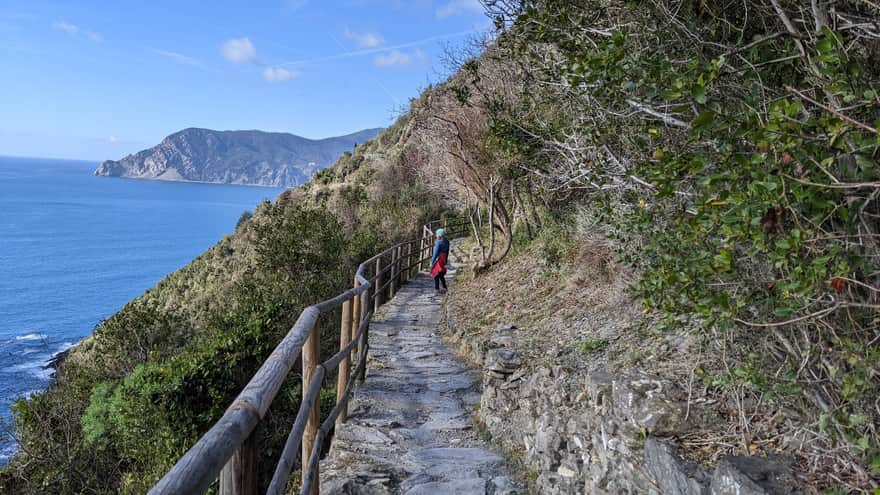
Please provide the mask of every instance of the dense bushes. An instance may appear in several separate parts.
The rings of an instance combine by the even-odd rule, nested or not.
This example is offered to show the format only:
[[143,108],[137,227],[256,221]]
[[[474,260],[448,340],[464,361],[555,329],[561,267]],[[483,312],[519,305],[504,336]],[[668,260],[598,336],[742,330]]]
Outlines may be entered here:
[[[474,88],[496,77],[498,60],[511,59],[529,89],[494,91],[485,106],[489,122],[486,140],[504,144],[497,156],[528,174],[545,200],[559,210],[582,204],[594,219],[594,227],[617,241],[622,258],[640,270],[639,292],[648,307],[663,316],[659,328],[703,326],[707,336],[725,330],[728,362],[706,374],[705,384],[771,401],[759,414],[773,414],[781,404],[799,410],[797,433],[819,449],[801,449],[822,488],[832,485],[827,476],[833,471],[839,487],[865,488],[880,480],[880,414],[876,401],[880,388],[877,366],[878,312],[880,308],[880,201],[878,64],[880,29],[876,8],[859,2],[750,2],[727,4],[664,1],[645,3],[600,0],[587,2],[544,1],[489,1],[497,25],[506,28],[486,55],[473,61]],[[741,449],[750,454],[748,433],[744,432]]]

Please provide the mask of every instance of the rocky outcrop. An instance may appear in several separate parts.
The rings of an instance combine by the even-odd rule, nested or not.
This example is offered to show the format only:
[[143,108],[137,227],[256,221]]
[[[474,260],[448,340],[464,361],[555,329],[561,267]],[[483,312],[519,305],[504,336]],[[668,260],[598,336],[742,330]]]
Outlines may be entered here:
[[483,390],[479,415],[493,438],[502,444],[506,451],[519,453],[535,493],[550,494],[761,495],[796,493],[789,465],[781,458],[725,457],[714,469],[682,461],[675,446],[661,440],[690,430],[684,397],[674,384],[635,370],[626,372],[584,371],[526,363],[512,347],[512,339],[502,333],[480,341],[447,321],[451,339],[483,368]]
[[368,129],[344,136],[317,140],[312,140],[285,133],[272,133],[257,131],[217,131],[205,129],[189,128],[166,137],[159,145],[116,161],[106,160],[95,170],[94,175],[173,181],[191,181],[235,184],[292,187],[307,181],[315,172],[332,164],[343,152],[351,150],[354,146],[376,136],[380,129]]

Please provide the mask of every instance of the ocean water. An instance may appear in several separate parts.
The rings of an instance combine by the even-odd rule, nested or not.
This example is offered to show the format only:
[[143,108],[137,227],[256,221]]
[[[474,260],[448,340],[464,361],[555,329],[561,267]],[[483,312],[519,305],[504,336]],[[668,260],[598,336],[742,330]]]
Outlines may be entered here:
[[264,199],[274,199],[282,189],[223,185],[132,180],[91,176],[97,162],[0,157],[0,466],[15,449],[10,408],[15,399],[45,388],[53,376],[48,361],[90,334],[100,321],[217,242],[225,234],[233,232],[237,220],[244,210],[251,210]]

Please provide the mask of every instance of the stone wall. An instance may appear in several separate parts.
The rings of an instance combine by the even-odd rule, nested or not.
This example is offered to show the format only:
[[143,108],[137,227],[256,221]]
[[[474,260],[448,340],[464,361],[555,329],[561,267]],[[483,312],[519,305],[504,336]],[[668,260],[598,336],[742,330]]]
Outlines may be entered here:
[[686,403],[680,389],[662,379],[633,370],[625,372],[570,370],[558,366],[524,363],[509,336],[486,338],[467,334],[447,320],[447,338],[483,370],[482,396],[478,415],[492,439],[523,464],[524,474],[533,492],[543,494],[579,494],[746,495],[795,493],[789,467],[783,459],[726,457],[714,468],[687,463],[678,456],[676,447],[662,440],[687,431]]

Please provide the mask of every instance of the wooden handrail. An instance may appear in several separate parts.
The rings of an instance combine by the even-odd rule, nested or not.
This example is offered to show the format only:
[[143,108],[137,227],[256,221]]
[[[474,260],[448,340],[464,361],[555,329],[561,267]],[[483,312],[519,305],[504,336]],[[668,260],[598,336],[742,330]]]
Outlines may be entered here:
[[[411,269],[430,260],[435,226],[442,222],[434,221],[424,225],[420,238],[396,244],[361,263],[357,270],[352,288],[332,298],[305,308],[292,327],[218,421],[179,460],[150,491],[149,495],[203,494],[223,471],[222,479],[237,481],[221,483],[221,495],[256,495],[256,476],[252,473],[237,472],[242,469],[255,469],[256,462],[231,462],[238,451],[241,455],[236,458],[248,458],[241,449],[255,448],[249,438],[266,413],[295,362],[301,355],[303,366],[303,395],[300,407],[266,494],[279,495],[285,492],[290,473],[302,444],[304,463],[302,494],[318,494],[318,460],[323,439],[337,421],[344,422],[347,417],[347,405],[356,382],[364,380],[369,346],[369,323],[375,311],[384,300],[385,290],[393,297],[403,281],[411,278]],[[339,352],[319,365],[319,336],[318,319],[321,314],[340,306],[343,312]],[[340,365],[346,368],[339,373],[336,407],[318,428],[319,396],[325,376]],[[451,237],[466,231],[466,222],[445,227]],[[349,375],[350,359],[357,347],[357,366]],[[372,269],[372,276],[368,279],[365,273]],[[389,261],[385,267],[383,257]]]

